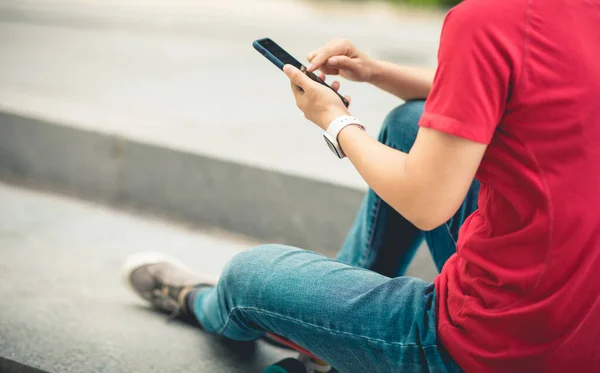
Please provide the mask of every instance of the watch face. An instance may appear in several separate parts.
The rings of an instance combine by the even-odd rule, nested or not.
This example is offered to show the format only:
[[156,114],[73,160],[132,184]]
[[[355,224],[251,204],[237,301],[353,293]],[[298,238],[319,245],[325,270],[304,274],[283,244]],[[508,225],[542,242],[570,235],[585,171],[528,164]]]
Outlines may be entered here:
[[343,158],[342,157],[338,150],[336,146],[330,139],[328,134],[327,133],[323,133],[323,136],[327,145],[332,152],[339,158]]

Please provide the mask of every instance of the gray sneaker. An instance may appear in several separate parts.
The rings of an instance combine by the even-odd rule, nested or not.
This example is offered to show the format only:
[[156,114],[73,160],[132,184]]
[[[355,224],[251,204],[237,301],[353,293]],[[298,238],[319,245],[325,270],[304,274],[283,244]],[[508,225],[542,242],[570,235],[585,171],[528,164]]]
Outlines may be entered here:
[[200,274],[193,271],[178,261],[166,255],[151,253],[140,253],[129,257],[125,262],[123,270],[124,280],[128,287],[142,298],[150,303],[154,308],[170,314],[169,320],[181,315],[192,316],[186,304],[186,296],[193,288],[205,286],[215,286],[219,279],[209,276]]

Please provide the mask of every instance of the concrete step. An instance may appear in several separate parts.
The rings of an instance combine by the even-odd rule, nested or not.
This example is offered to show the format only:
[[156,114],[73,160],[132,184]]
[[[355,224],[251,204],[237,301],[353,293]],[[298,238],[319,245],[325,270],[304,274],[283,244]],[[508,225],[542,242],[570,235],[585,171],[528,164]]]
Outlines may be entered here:
[[[374,6],[352,7],[318,6],[311,2],[256,0],[245,2],[231,0],[221,3],[180,0],[167,8],[154,0],[130,0],[119,2],[52,0],[0,1],[0,107],[0,178],[35,187],[48,188],[123,207],[131,206],[192,224],[209,225],[271,241],[282,242],[334,255],[344,238],[367,186],[348,161],[340,161],[331,155],[315,126],[304,119],[294,106],[285,77],[249,46],[254,37],[271,36],[300,57],[335,34],[359,42],[372,56],[433,65],[441,20],[438,13],[426,16]],[[375,137],[386,114],[401,101],[366,85],[346,82],[344,92],[353,95],[353,113],[361,118]],[[252,13],[245,23],[241,20],[246,13]],[[166,8],[170,22],[164,22]]]
[[[373,57],[405,63],[435,66],[441,16],[421,18],[410,12],[369,11],[370,7],[344,11],[341,6],[327,10],[307,2],[252,0],[247,2],[233,1],[219,2],[207,1],[194,5],[189,1],[176,2],[179,6],[164,6],[153,0],[129,0],[124,2],[74,1],[6,1],[0,1],[0,93],[0,108],[8,112],[37,117],[51,122],[227,160],[355,188],[366,188],[364,183],[348,162],[339,162],[330,155],[316,127],[305,120],[295,107],[286,77],[251,47],[252,40],[270,36],[299,59],[334,36],[349,38]],[[352,96],[352,112],[364,122],[375,137],[386,114],[402,101],[365,84],[342,81],[342,92]]]
[[87,202],[12,187],[0,183],[0,307],[0,372],[31,372],[35,369],[51,373],[86,372],[128,373],[133,372],[261,372],[264,367],[291,354],[261,342],[254,344],[234,344],[206,334],[194,327],[177,321],[167,324],[165,316],[154,312],[122,285],[120,265],[128,255],[141,251],[163,252],[177,257],[192,267],[209,274],[218,275],[224,263],[236,253],[256,243],[248,239],[217,231],[194,231],[161,220],[130,215]]

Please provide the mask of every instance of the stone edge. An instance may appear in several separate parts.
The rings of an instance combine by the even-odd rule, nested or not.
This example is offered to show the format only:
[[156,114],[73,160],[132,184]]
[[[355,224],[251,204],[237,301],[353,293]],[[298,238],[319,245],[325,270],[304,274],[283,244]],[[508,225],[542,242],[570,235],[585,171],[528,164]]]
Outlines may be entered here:
[[359,190],[252,166],[130,140],[116,135],[109,135],[70,127],[56,123],[3,111],[0,115],[0,180],[29,187],[55,191],[117,207],[158,215],[192,226],[210,226],[253,237],[263,241],[282,243],[318,251],[331,256],[337,252],[345,237],[363,198],[364,192]]

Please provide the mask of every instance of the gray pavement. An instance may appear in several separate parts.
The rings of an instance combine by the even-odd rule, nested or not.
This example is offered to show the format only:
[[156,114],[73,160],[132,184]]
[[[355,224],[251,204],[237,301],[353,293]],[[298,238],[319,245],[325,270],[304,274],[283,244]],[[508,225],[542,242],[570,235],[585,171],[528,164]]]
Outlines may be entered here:
[[[256,245],[253,240],[216,230],[192,230],[150,217],[142,217],[112,210],[96,204],[0,184],[0,307],[0,372],[4,366],[9,372],[17,371],[14,365],[9,365],[5,359],[53,373],[78,372],[228,372],[261,372],[264,367],[291,354],[260,342],[256,344],[233,344],[205,334],[193,327],[179,322],[165,323],[165,316],[149,310],[144,303],[126,289],[121,282],[120,265],[128,255],[141,251],[166,253],[178,258],[191,267],[208,274],[218,275],[226,261],[241,250]],[[422,249],[409,273],[418,276],[428,256]]]
[[[165,3],[156,0],[108,2],[86,0],[80,1],[2,0],[0,4],[0,109],[33,115],[68,125],[116,134],[142,141],[349,186],[365,188],[365,184],[347,161],[340,162],[332,157],[314,125],[307,122],[294,106],[285,76],[250,47],[253,39],[270,36],[299,58],[334,36],[348,38],[374,57],[404,63],[434,66],[442,15],[397,11],[381,5],[358,6],[322,5],[328,3],[260,0],[230,1],[178,1]],[[400,103],[398,99],[364,84],[344,82],[341,91],[353,97],[353,114],[361,118],[374,136],[387,112]]]
[[193,231],[151,218],[141,218],[118,212],[96,205],[53,195],[19,189],[0,184],[0,306],[0,371],[15,372],[2,362],[3,358],[54,373],[78,372],[196,372],[262,372],[263,368],[290,353],[263,344],[233,344],[205,334],[194,327],[180,322],[167,323],[164,315],[153,312],[125,288],[121,282],[120,267],[124,258],[133,253],[141,251],[164,252],[177,257],[192,267],[209,274],[218,275],[225,262],[240,250],[255,244],[250,240],[214,231]]

